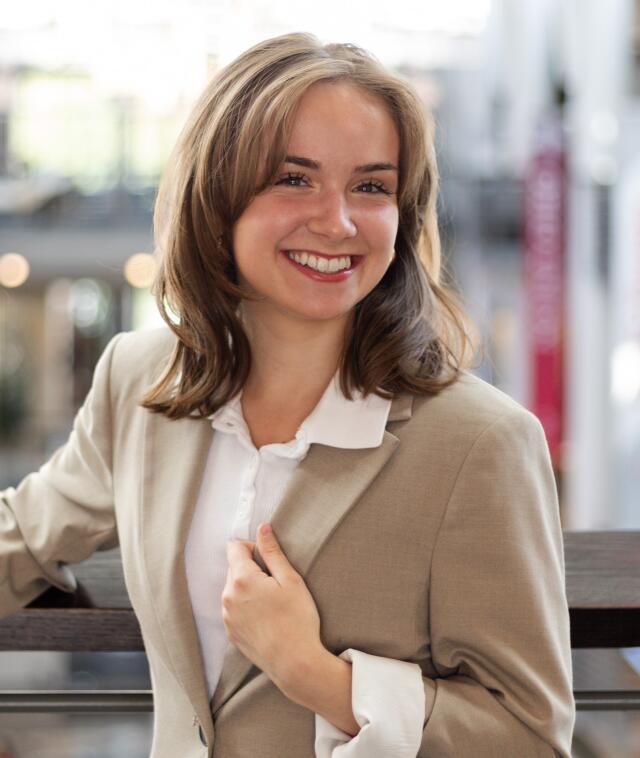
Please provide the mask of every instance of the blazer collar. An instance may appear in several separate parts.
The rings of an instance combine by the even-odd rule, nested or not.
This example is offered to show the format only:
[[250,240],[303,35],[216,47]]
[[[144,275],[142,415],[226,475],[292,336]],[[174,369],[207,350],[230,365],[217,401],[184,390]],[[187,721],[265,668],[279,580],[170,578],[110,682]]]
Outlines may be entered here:
[[[212,716],[249,679],[260,672],[233,644],[227,647],[217,688],[209,704],[202,660],[188,590],[184,560],[184,549],[213,433],[209,419],[188,417],[174,422],[156,414],[147,414],[144,454],[141,531],[143,554],[152,601],[163,642],[163,657],[190,699],[205,734],[212,736]],[[275,509],[271,522],[283,550],[294,567],[302,576],[306,576],[318,553],[335,528],[377,475],[399,445],[399,439],[386,428],[380,447],[370,449],[342,449],[314,443],[292,475],[281,501]],[[409,420],[412,410],[412,395],[398,395],[392,402],[387,422]],[[259,553],[254,550],[254,559],[266,570]]]
[[412,413],[413,395],[409,394],[402,394],[395,397],[392,402],[388,417],[387,422],[407,420],[411,417]]
[[191,417],[173,421],[157,414],[147,413],[144,444],[140,526],[143,557],[150,597],[161,638],[155,645],[167,666],[174,674],[193,704],[195,713],[209,738],[212,732],[211,716],[198,638],[189,597],[184,560],[184,552],[187,536],[205,467],[213,433],[209,421]]

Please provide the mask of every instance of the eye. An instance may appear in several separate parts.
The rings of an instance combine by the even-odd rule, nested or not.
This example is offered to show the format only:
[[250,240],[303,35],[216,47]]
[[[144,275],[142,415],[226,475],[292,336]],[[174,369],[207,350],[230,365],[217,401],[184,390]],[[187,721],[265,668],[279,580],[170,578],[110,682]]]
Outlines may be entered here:
[[392,194],[385,186],[383,183],[377,180],[368,180],[361,183],[357,188],[365,193],[378,194],[376,193]]
[[277,185],[281,185],[293,187],[297,187],[302,186],[301,182],[305,181],[306,183],[308,180],[304,174],[295,172],[288,172],[287,174],[279,178],[274,184]]

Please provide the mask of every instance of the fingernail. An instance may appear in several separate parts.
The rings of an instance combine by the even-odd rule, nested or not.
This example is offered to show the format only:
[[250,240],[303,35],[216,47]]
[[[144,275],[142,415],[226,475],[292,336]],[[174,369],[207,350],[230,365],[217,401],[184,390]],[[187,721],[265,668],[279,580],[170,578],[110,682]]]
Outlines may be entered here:
[[261,535],[264,536],[268,535],[271,531],[270,525],[268,524],[262,524],[259,530]]

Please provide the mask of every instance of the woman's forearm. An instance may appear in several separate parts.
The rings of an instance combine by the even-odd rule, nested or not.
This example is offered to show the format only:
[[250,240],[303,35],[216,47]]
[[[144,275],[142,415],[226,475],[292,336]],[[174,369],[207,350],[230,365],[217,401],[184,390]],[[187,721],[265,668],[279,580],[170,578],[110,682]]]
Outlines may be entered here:
[[351,663],[336,656],[324,648],[318,654],[295,666],[287,680],[277,685],[288,698],[319,715],[344,732],[354,737],[361,731],[352,711],[352,667]]

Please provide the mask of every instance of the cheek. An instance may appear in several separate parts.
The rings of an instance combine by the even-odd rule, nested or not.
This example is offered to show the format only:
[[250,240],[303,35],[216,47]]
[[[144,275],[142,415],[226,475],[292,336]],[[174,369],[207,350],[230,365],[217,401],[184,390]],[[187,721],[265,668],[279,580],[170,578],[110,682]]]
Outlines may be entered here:
[[260,203],[254,202],[243,214],[235,225],[233,236],[234,249],[241,256],[250,255],[258,244],[262,249],[277,247],[277,243],[284,239],[302,223],[303,214],[299,205],[291,204],[284,208],[282,203]]
[[396,207],[383,207],[375,210],[367,214],[367,218],[363,219],[361,231],[368,237],[369,244],[377,248],[383,248],[388,251],[393,247],[397,234],[399,219],[398,211]]

